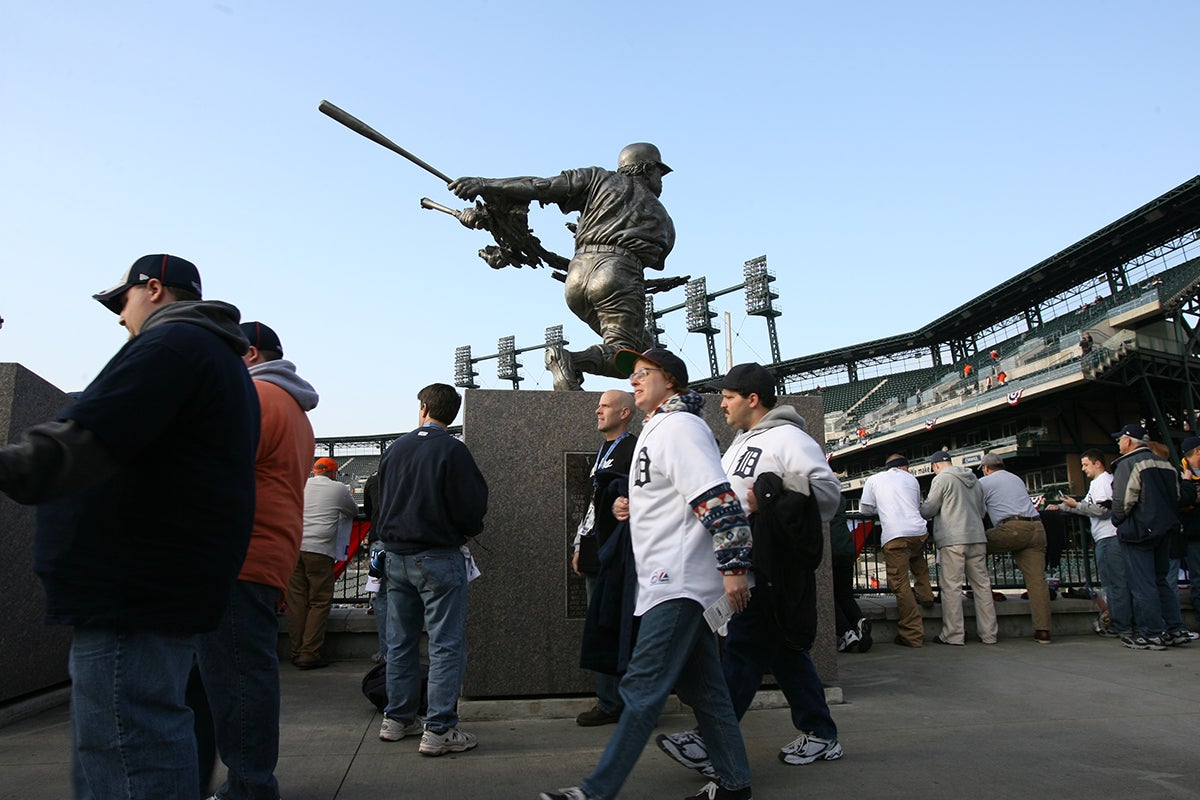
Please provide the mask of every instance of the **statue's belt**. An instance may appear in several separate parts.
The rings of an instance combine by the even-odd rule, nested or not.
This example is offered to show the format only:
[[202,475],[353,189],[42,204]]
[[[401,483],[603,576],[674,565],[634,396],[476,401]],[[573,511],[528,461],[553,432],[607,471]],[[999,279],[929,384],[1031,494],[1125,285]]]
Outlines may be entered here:
[[645,261],[641,255],[627,248],[613,245],[593,244],[585,244],[577,247],[575,251],[575,255],[591,253],[614,254],[626,257],[635,261],[640,265],[645,266]]

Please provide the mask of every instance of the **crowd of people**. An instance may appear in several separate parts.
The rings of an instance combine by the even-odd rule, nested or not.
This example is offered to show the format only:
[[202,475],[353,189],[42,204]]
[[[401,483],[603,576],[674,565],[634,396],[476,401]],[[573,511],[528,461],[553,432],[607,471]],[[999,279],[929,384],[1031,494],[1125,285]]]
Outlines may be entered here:
[[[987,452],[979,464],[982,477],[966,466],[955,466],[947,450],[936,451],[929,459],[935,475],[924,498],[903,454],[890,454],[882,470],[866,480],[859,508],[865,516],[877,516],[889,590],[896,596],[898,618],[895,644],[912,648],[924,647],[926,640],[920,606],[928,609],[941,602],[941,630],[931,638],[936,645],[966,645],[961,587],[968,586],[973,600],[977,638],[984,644],[995,644],[999,632],[994,603],[1005,598],[992,590],[986,556],[1008,554],[1023,576],[1036,643],[1051,644],[1051,589],[1045,577],[1047,540],[1043,514],[1070,513],[1088,517],[1102,589],[1099,599],[1106,613],[1096,633],[1118,639],[1130,649],[1155,650],[1184,645],[1199,637],[1183,624],[1176,579],[1183,564],[1191,575],[1200,575],[1200,437],[1188,437],[1182,444],[1183,457],[1179,471],[1169,463],[1166,446],[1151,441],[1142,424],[1128,424],[1112,435],[1120,452],[1109,473],[1104,452],[1091,448],[1081,456],[1081,468],[1091,485],[1082,501],[1069,496],[1038,510],[1021,478],[1007,470],[1000,455]],[[935,597],[924,546],[932,534],[944,590]]]

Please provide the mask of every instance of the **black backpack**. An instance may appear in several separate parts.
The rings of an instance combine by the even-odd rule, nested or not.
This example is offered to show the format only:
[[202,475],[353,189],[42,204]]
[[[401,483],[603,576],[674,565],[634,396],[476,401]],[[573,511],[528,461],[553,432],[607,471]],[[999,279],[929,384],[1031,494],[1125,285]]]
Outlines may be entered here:
[[[362,679],[362,691],[365,697],[382,713],[386,708],[388,701],[386,687],[386,662],[382,661],[374,665]],[[418,713],[423,715],[427,712],[428,700],[428,665],[421,663],[421,688]]]

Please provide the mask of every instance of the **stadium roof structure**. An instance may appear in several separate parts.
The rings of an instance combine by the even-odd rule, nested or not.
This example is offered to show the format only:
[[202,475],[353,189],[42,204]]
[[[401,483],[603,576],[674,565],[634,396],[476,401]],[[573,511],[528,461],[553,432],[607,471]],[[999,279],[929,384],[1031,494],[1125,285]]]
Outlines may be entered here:
[[1125,283],[1121,268],[1129,262],[1200,228],[1200,176],[1196,176],[1094,233],[914,331],[782,361],[772,367],[780,378],[794,377],[860,361],[878,359],[927,347],[967,340],[992,326],[1035,309],[1049,299],[1091,280],[1104,276],[1117,288]]

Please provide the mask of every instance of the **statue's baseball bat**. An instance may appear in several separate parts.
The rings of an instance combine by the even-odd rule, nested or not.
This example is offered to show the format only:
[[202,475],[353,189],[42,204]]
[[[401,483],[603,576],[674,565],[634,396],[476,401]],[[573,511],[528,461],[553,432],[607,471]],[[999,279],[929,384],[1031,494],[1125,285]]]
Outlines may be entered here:
[[355,132],[396,153],[429,172],[448,184],[452,182],[451,178],[390,140],[360,120],[331,103],[323,100],[318,107],[320,111]]
[[457,218],[460,216],[460,212],[431,200],[431,199],[422,197],[420,201],[421,207],[426,209],[439,211],[448,214]]

